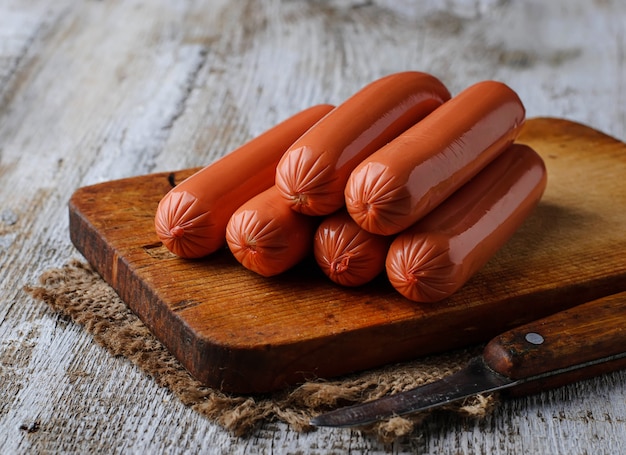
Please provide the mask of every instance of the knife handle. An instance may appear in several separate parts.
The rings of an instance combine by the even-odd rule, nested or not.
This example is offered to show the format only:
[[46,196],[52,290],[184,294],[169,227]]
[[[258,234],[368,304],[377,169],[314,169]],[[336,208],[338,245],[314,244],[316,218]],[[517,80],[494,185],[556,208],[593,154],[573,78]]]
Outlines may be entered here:
[[[584,366],[550,377],[532,381],[524,387],[518,387],[516,394],[531,393],[536,390],[554,387],[626,367],[626,356],[618,356],[626,351],[626,291],[583,304],[508,331],[492,339],[486,346],[483,354],[486,364],[495,371],[514,380],[526,379],[563,369],[569,369],[578,365]],[[607,361],[587,366],[583,365],[605,358]]]

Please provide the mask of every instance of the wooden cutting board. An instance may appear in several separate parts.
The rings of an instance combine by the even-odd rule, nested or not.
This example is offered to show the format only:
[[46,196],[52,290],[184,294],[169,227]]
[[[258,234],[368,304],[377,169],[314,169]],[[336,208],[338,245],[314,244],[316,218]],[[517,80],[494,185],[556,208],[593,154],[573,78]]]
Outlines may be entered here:
[[538,118],[529,120],[519,141],[533,146],[545,159],[549,177],[548,189],[534,214],[498,254],[457,294],[438,304],[420,304],[408,301],[394,291],[383,277],[359,289],[344,289],[324,278],[311,259],[281,276],[267,279],[246,270],[225,250],[202,260],[185,260],[175,257],[163,247],[152,228],[157,204],[170,188],[197,169],[154,174],[108,182],[78,189],[69,202],[70,236],[75,246],[151,330],[196,378],[205,384],[228,392],[251,393],[271,391],[309,378],[330,377],[486,341],[498,332],[598,297],[626,290],[626,144],[587,127],[561,119]]

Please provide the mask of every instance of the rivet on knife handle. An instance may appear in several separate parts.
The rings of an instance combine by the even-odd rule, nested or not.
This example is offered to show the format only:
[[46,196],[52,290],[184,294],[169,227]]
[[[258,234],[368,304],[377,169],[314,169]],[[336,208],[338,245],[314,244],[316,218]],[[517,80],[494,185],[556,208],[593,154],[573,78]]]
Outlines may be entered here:
[[626,351],[626,293],[621,293],[591,302],[566,310],[554,315],[509,331],[496,337],[488,343],[483,354],[486,364],[493,370],[514,380],[523,379],[578,365],[582,365],[600,358],[610,357]]
[[587,377],[626,367],[626,291],[581,305],[509,331],[491,340],[480,357],[471,360],[467,367],[454,374],[424,386],[372,401],[335,410],[313,418],[311,424],[318,426],[349,427],[361,426],[398,415],[403,415],[428,409],[481,393],[486,393],[504,389],[534,392],[545,388],[558,386]]

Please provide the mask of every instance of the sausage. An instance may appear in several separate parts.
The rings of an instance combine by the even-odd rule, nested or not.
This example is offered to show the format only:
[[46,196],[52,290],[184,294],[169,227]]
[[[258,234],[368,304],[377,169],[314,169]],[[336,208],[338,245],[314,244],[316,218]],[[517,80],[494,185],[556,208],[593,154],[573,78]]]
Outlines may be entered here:
[[236,210],[227,224],[226,237],[227,244],[234,256],[244,267],[266,277],[273,276],[284,272],[304,259],[312,250],[313,237],[316,228],[319,223],[319,218],[305,215],[292,210],[289,205],[281,196],[275,186],[268,189],[249,200]]
[[289,118],[225,156],[194,174],[169,191],[160,202],[156,211],[155,224],[156,233],[165,246],[173,253],[184,258],[199,258],[214,252],[225,244],[225,231],[229,218],[238,207],[250,198],[273,185],[276,165],[282,155],[292,143],[316,122],[333,109],[332,105],[318,105],[307,109]]
[[485,81],[470,86],[358,165],[349,178],[345,191],[346,206],[349,213],[361,227],[371,232],[384,235],[393,235],[409,227],[458,189],[512,143],[518,135],[525,120],[525,109],[517,94],[506,85],[495,81]]
[[314,257],[320,268],[333,282],[345,286],[353,287],[365,284],[378,276],[385,269],[385,260],[388,248],[391,242],[391,237],[381,236],[367,232],[358,226],[344,209],[323,219],[316,231],[313,244]]
[[444,85],[433,76],[419,72],[401,72],[384,77],[369,84],[338,106],[292,145],[279,162],[276,174],[276,185],[295,210],[310,215],[329,215],[344,206],[344,188],[350,173],[359,162],[421,119],[450,98],[450,94]]
[[393,287],[410,300],[421,302],[435,302],[450,296],[459,289],[504,245],[530,214],[538,203],[546,187],[547,175],[543,160],[536,152],[526,145],[514,144],[453,195],[409,229],[398,235],[391,244],[386,259],[386,272]]

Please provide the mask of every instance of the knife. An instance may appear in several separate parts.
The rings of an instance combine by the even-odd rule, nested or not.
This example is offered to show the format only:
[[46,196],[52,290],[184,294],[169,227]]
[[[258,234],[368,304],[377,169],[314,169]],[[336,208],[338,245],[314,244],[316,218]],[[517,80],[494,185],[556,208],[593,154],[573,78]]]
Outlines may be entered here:
[[490,340],[479,357],[471,359],[463,369],[440,380],[409,390],[375,400],[334,410],[314,417],[310,423],[315,426],[342,427],[354,427],[363,426],[396,416],[400,416],[426,410],[477,395],[504,390],[513,396],[526,395],[620,369],[626,368],[626,291],[589,302],[510,330]]

